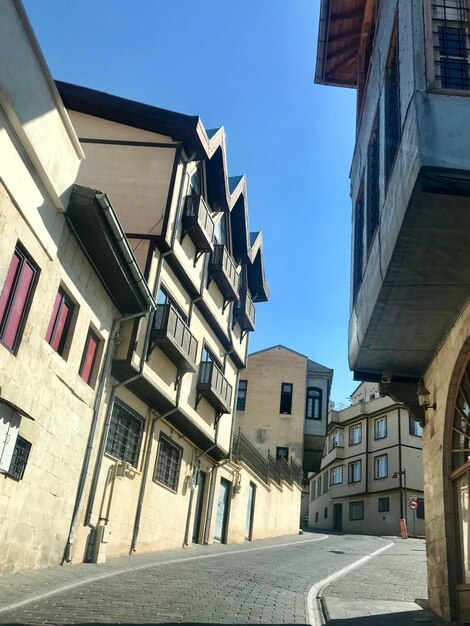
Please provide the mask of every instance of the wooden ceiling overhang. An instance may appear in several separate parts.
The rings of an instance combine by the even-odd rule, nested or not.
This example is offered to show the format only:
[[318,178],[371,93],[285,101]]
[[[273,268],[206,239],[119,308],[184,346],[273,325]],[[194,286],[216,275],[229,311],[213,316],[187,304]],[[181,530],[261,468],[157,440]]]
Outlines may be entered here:
[[321,0],[315,83],[336,86],[357,88],[364,46],[368,35],[367,23],[371,4],[370,0]]

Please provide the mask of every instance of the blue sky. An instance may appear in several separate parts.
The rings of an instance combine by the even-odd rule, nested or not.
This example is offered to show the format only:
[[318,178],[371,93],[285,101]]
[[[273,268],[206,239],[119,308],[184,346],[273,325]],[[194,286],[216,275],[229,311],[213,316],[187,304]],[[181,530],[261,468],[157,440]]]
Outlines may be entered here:
[[266,272],[271,289],[271,301],[257,306],[256,331],[250,338],[250,352],[281,343],[335,370],[332,400],[345,403],[355,387],[347,362],[351,210],[348,178],[355,133],[355,91],[314,85],[319,0],[138,0],[23,0],[53,77],[187,114],[200,116],[206,128],[225,126],[229,175],[247,175],[250,230],[263,230]]

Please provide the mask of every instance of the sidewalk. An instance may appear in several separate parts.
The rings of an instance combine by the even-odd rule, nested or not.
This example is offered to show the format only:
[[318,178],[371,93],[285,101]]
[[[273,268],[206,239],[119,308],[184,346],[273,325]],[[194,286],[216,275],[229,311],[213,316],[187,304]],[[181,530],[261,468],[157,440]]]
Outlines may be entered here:
[[333,582],[324,589],[321,599],[322,607],[327,626],[402,626],[420,623],[426,623],[440,626],[449,625],[427,609],[427,595],[426,562],[425,541],[417,539],[402,540],[395,538],[389,538],[395,543],[391,548],[375,557],[366,564]]

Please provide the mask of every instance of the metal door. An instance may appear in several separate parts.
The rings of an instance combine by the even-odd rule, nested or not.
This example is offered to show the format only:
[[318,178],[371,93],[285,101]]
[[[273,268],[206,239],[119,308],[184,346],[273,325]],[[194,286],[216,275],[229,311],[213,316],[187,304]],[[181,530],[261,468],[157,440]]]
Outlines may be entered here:
[[333,507],[333,529],[338,531],[342,531],[342,504],[334,504]]
[[252,483],[249,484],[249,489],[247,506],[246,519],[245,538],[251,541],[252,540],[253,526],[254,511],[255,499],[255,492],[256,486]]
[[223,543],[226,541],[226,530],[228,514],[228,506],[231,483],[225,479],[222,478],[220,483],[217,508],[216,525],[214,539]]
[[198,489],[196,502],[194,523],[192,540],[194,543],[198,543],[201,526],[203,507],[204,496],[205,492],[206,476],[205,472],[198,471],[197,478]]

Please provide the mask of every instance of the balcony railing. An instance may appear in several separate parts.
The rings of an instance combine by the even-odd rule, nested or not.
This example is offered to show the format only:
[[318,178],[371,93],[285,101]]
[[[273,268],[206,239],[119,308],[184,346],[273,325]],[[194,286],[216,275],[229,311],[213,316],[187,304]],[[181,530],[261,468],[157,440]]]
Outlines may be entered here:
[[201,396],[205,397],[208,402],[220,413],[231,413],[232,387],[227,380],[219,368],[212,362],[201,362],[199,372],[199,379],[197,385],[197,389]]
[[202,196],[186,196],[184,211],[182,218],[182,222],[184,229],[184,235],[187,231],[198,251],[213,251],[214,232],[215,226],[211,216],[209,208]]
[[288,460],[280,459],[276,460],[269,452],[266,459],[240,431],[234,438],[232,449],[232,458],[236,461],[242,461],[266,483],[272,480],[278,484],[283,480],[291,485],[295,482],[300,486],[302,483],[302,470],[292,459]]
[[158,304],[154,316],[151,336],[156,345],[160,348],[181,371],[189,371],[193,372],[197,371],[196,359],[197,359],[198,342],[192,334],[187,325],[180,316],[174,307],[170,304]]
[[234,317],[239,324],[242,330],[250,332],[255,330],[255,307],[249,291],[244,288],[241,292],[239,301],[235,303],[233,311]]
[[216,244],[211,255],[209,265],[210,276],[214,279],[226,301],[227,300],[238,300],[239,294],[239,275],[237,272],[235,264],[228,251],[224,245]]

